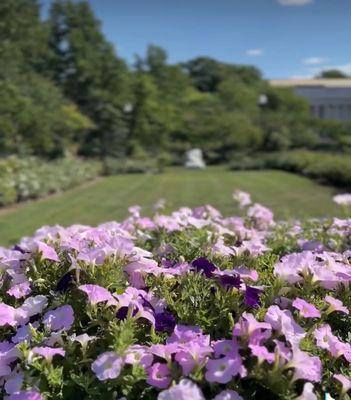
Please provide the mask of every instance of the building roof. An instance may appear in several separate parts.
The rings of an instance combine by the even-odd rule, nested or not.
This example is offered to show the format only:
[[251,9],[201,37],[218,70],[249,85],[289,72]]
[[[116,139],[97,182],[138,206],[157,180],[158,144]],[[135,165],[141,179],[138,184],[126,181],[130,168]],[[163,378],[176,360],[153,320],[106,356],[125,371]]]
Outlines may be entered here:
[[278,79],[270,80],[269,82],[272,86],[277,87],[324,87],[351,88],[351,79],[341,78],[339,79]]

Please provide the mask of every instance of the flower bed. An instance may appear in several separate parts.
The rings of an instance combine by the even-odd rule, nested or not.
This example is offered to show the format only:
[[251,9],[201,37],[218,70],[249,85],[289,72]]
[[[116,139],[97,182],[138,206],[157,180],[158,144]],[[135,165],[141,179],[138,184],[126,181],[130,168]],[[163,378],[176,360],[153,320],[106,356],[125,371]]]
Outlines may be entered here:
[[0,248],[0,395],[6,399],[156,399],[163,400],[320,399],[325,397],[349,399],[351,380],[350,308],[351,254],[351,219],[316,220],[300,223],[275,222],[271,211],[259,204],[251,204],[250,195],[235,191],[234,196],[243,209],[244,217],[224,217],[210,205],[191,210],[185,207],[166,216],[157,211],[152,218],[140,216],[140,207],[131,207],[129,217],[121,223],[109,222],[96,227],[76,225],[66,228],[58,226],[40,228],[33,237],[24,238],[12,249]]
[[92,161],[83,161],[69,157],[50,162],[46,162],[35,157],[19,158],[15,156],[0,159],[0,206],[5,206],[20,201],[42,197],[47,195],[69,189],[100,174],[101,170],[101,166],[98,162]]

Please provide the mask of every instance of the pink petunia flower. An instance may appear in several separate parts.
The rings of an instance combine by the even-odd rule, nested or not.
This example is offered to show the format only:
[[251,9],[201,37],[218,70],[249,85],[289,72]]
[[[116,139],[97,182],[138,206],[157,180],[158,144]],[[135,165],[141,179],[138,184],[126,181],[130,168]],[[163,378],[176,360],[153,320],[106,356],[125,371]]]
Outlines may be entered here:
[[236,353],[238,350],[238,345],[235,339],[235,338],[232,340],[219,340],[212,343],[212,346],[214,350],[214,353],[216,357],[230,355],[228,354]]
[[17,299],[24,297],[30,294],[31,292],[30,283],[27,281],[26,281],[13,286],[7,291],[7,294],[16,298]]
[[328,350],[333,357],[337,358],[343,356],[347,361],[351,362],[351,346],[349,343],[345,343],[339,340],[332,332],[331,327],[327,324],[321,326],[314,331],[314,334],[318,347]]
[[344,394],[348,392],[351,388],[351,378],[341,374],[334,374],[333,377],[341,383],[342,387],[342,394]]
[[43,357],[50,363],[53,357],[53,356],[58,355],[65,356],[65,350],[62,348],[42,347],[34,347],[31,351],[35,354],[39,355]]
[[41,254],[42,259],[45,259],[53,261],[59,262],[60,260],[54,248],[41,241],[38,241],[37,244],[37,249]]
[[92,370],[100,381],[104,381],[109,379],[113,379],[117,378],[120,374],[121,370],[123,366],[123,359],[116,354],[118,353],[111,351],[100,354],[93,363],[91,367]]
[[295,345],[294,345],[292,358],[287,365],[294,368],[294,373],[293,380],[304,379],[313,382],[320,382],[321,378],[322,370],[322,364],[318,356],[311,356],[306,352],[302,351]]
[[269,306],[265,316],[265,321],[269,323],[272,327],[274,329],[283,334],[290,343],[291,344],[296,344],[300,342],[302,338],[304,338],[306,334],[302,328],[295,322],[291,313],[289,310],[282,310],[277,306]]
[[157,400],[206,400],[200,388],[196,384],[191,381],[187,379],[182,379],[179,383],[175,385],[170,388],[159,393]]
[[251,349],[252,355],[256,356],[258,359],[259,364],[264,363],[262,362],[266,361],[271,364],[274,362],[275,358],[275,353],[273,353],[269,352],[267,348],[265,346],[259,345],[255,345],[249,344],[249,348]]
[[252,203],[250,194],[248,193],[237,189],[237,190],[234,191],[232,195],[234,201],[238,203],[240,208],[244,208],[248,206]]
[[207,356],[211,354],[213,350],[210,346],[206,346],[201,342],[193,341],[195,342],[189,342],[186,346],[182,346],[184,350],[178,351],[174,359],[181,365],[182,369],[183,375],[187,375],[197,366],[205,363]]
[[207,369],[205,376],[208,382],[227,383],[235,376],[241,374],[243,370],[243,366],[242,363],[241,358],[238,354],[234,356],[230,355],[219,359],[214,359],[208,360],[206,367]]
[[213,400],[244,400],[238,393],[232,390],[228,389],[227,389],[218,394]]
[[147,381],[148,384],[155,387],[162,389],[168,388],[171,382],[171,378],[170,374],[171,372],[168,367],[165,363],[155,363],[147,369],[148,376]]
[[81,290],[87,294],[90,304],[95,305],[102,302],[108,301],[115,302],[115,301],[111,293],[106,289],[105,288],[98,285],[90,284],[85,284],[87,285],[82,285],[77,288]]
[[330,305],[327,311],[325,312],[328,314],[334,311],[339,311],[348,315],[349,313],[349,312],[348,308],[343,305],[342,301],[339,300],[334,298],[334,297],[328,295],[326,296],[325,297],[325,301]]
[[17,321],[15,312],[17,312],[15,308],[4,303],[0,303],[0,326],[4,326],[8,325],[13,327],[17,325]]
[[302,394],[295,400],[319,400],[314,392],[314,387],[312,383],[310,382],[306,382],[304,385]]
[[126,350],[125,357],[125,363],[127,364],[131,364],[133,365],[138,364],[145,368],[149,367],[152,365],[153,359],[154,359],[153,354],[151,354],[147,347],[140,345],[132,345]]
[[322,316],[321,315],[319,311],[314,305],[309,303],[303,299],[299,298],[297,298],[293,301],[292,306],[295,308],[300,311],[300,315],[305,318],[319,318]]

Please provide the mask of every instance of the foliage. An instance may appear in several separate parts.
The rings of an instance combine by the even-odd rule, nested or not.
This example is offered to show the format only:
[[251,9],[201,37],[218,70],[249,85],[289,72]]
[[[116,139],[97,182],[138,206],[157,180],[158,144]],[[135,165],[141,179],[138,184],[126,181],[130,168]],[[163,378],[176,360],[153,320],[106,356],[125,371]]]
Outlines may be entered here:
[[[134,148],[140,148],[152,157],[168,153],[167,159],[179,164],[186,150],[195,146],[203,149],[208,163],[226,162],[236,152],[279,151],[294,148],[324,149],[333,150],[340,148],[344,151],[350,151],[350,124],[315,120],[310,116],[309,107],[306,101],[294,95],[291,90],[272,88],[263,80],[260,71],[252,66],[233,65],[207,57],[198,57],[180,64],[169,64],[166,50],[153,44],[148,47],[144,56],[137,56],[134,67],[130,68],[117,54],[112,44],[107,41],[102,31],[101,26],[88,1],[58,0],[51,2],[48,19],[44,22],[40,17],[39,0],[3,0],[0,6],[0,59],[2,67],[0,73],[0,154],[28,154],[53,158],[62,156],[68,150],[85,156],[105,158],[138,158]],[[268,102],[260,102],[262,95]]]
[[[123,397],[128,400],[165,399],[243,399],[258,398],[282,400],[321,399],[327,394],[333,398],[349,400],[351,351],[350,336],[350,219],[325,219],[291,223],[274,221],[272,211],[259,204],[252,204],[249,194],[236,190],[232,195],[243,210],[243,215],[226,218],[209,205],[192,209],[184,207],[168,215],[160,214],[160,202],[152,218],[141,216],[139,206],[129,207],[129,217],[121,222],[109,222],[95,228],[83,225],[42,227],[34,236],[23,238],[13,250],[0,248],[2,285],[0,289],[1,395],[11,400],[19,397],[50,400],[69,399],[114,399]],[[345,198],[350,207],[351,194]]]
[[98,154],[103,157],[123,153],[122,149],[126,134],[126,123],[123,108],[128,99],[128,86],[129,76],[125,62],[116,56],[113,47],[105,38],[101,31],[100,24],[93,13],[88,2],[75,2],[67,0],[53,2],[48,23],[50,32],[49,43],[53,55],[49,60],[49,69],[58,85],[63,88],[64,93],[79,106],[82,111],[91,118],[95,126],[88,138],[89,142],[95,142],[95,148],[91,145],[83,147],[88,154]]
[[239,157],[232,161],[229,169],[238,170],[273,169],[279,169],[299,173],[317,180],[323,183],[331,184],[335,186],[349,188],[351,180],[351,161],[349,156],[345,154],[305,151],[307,150],[297,150],[295,151],[276,153],[268,153],[258,154],[252,157],[247,155],[242,158]]
[[11,156],[0,161],[0,205],[2,206],[29,199],[38,198],[50,194],[66,190],[95,177],[100,173],[101,168],[99,163],[93,161],[85,162],[68,157],[50,162],[44,162],[41,160],[33,157],[23,158],[19,158],[15,156]]
[[345,78],[349,78],[349,76],[343,72],[337,69],[332,69],[328,70],[325,70],[320,73],[318,77],[319,78],[327,78],[325,79],[332,78],[342,79]]

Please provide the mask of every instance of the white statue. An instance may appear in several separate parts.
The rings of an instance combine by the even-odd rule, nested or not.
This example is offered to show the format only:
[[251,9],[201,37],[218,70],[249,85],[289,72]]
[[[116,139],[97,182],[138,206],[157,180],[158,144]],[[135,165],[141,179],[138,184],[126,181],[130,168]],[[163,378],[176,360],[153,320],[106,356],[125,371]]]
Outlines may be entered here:
[[188,150],[186,153],[186,161],[184,166],[187,168],[194,169],[203,169],[207,166],[206,165],[204,161],[203,156],[201,149],[195,148],[194,149]]

